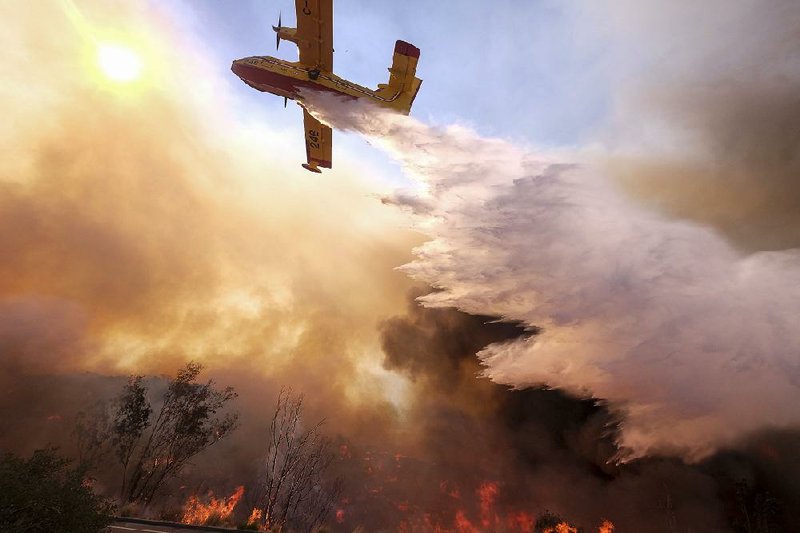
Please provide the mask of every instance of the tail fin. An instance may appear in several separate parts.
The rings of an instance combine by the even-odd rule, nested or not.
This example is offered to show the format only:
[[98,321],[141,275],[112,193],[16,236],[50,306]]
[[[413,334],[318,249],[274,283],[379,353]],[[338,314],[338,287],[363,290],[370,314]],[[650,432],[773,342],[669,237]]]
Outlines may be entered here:
[[398,40],[395,46],[392,65],[389,69],[390,75],[388,84],[379,84],[377,94],[386,99],[386,105],[403,113],[408,114],[422,83],[420,79],[415,77],[417,65],[420,54],[420,49],[411,44],[404,41]]

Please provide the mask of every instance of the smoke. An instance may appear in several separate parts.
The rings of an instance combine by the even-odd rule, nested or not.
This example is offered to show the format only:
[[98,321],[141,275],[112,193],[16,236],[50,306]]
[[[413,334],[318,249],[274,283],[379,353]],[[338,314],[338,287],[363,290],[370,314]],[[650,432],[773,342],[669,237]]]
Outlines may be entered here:
[[3,355],[4,373],[26,370],[50,370],[69,367],[85,348],[81,343],[85,326],[85,314],[69,301],[58,300],[28,296],[7,298],[0,305],[0,351]]
[[800,33],[797,27],[800,5],[790,0],[765,3],[747,0],[714,1],[688,6],[662,1],[618,2],[602,8],[584,3],[577,12],[578,26],[609,50],[609,69],[615,72],[613,119],[599,141],[611,150],[606,162],[633,195],[664,212],[712,225],[739,247],[749,251],[800,247],[800,63],[795,52],[800,44]]
[[[413,431],[411,458],[383,460],[373,456],[368,464],[376,470],[363,478],[353,477],[358,468],[347,468],[350,493],[360,494],[352,485],[373,488],[378,492],[367,500],[352,501],[345,508],[349,523],[376,529],[400,517],[412,526],[428,514],[428,529],[451,528],[457,512],[487,530],[516,516],[542,516],[547,509],[592,532],[605,519],[610,519],[619,530],[649,532],[670,530],[727,531],[726,523],[741,510],[725,509],[733,482],[745,476],[752,487],[763,471],[775,466],[774,458],[753,462],[762,454],[751,449],[745,455],[718,454],[713,465],[688,465],[677,459],[643,459],[620,465],[613,464],[619,420],[600,402],[575,398],[560,391],[534,388],[516,391],[476,376],[482,369],[474,354],[488,343],[509,342],[529,335],[521,327],[447,309],[418,306],[417,299],[427,291],[415,290],[410,293],[407,313],[385,321],[381,328],[386,364],[413,379],[408,431]],[[781,476],[768,475],[770,492],[782,499],[793,491],[780,489]],[[782,453],[792,438],[787,438],[776,454]],[[764,438],[764,442],[777,443],[776,438]]]
[[[547,157],[459,128],[433,128],[409,118],[377,113],[360,106],[322,101],[319,113],[338,127],[356,129],[384,144],[424,185],[419,195],[431,209],[418,225],[432,237],[415,251],[417,259],[403,268],[409,275],[442,290],[419,299],[427,306],[457,308],[469,313],[496,316],[542,330],[530,338],[493,344],[478,354],[490,379],[519,388],[544,385],[582,396],[601,398],[624,417],[619,441],[630,457],[674,452],[696,460],[761,428],[797,425],[798,369],[794,356],[800,341],[792,322],[798,311],[799,258],[795,251],[743,255],[708,228],[659,216],[630,201],[603,172],[566,158]],[[420,202],[394,199],[418,212]]]
[[[410,281],[393,267],[410,259],[410,248],[421,240],[400,215],[388,211],[370,196],[381,192],[381,186],[350,168],[343,150],[336,173],[322,182],[302,169],[286,147],[302,142],[302,128],[264,127],[260,109],[237,109],[229,92],[247,90],[232,76],[222,79],[212,68],[213,56],[202,43],[192,42],[159,8],[100,1],[80,3],[80,13],[67,1],[51,6],[40,3],[0,7],[8,28],[0,38],[7,59],[0,67],[0,150],[0,360],[4,422],[14,426],[0,438],[0,447],[25,453],[49,443],[67,445],[74,413],[117,392],[120,381],[102,377],[131,374],[172,374],[189,359],[201,362],[219,383],[243,390],[239,405],[249,426],[241,429],[256,449],[262,443],[259,431],[281,384],[316,393],[306,401],[311,419],[338,412],[338,429],[362,436],[364,420],[379,429],[402,400],[402,381],[382,368],[378,322],[402,310]],[[143,78],[127,85],[111,82],[96,67],[97,45],[107,41],[125,43],[142,55]]]
[[[347,151],[339,149],[336,171],[321,179],[301,169],[290,147],[303,145],[299,114],[294,128],[284,132],[263,109],[235,107],[230,91],[250,91],[226,71],[230,58],[215,59],[204,43],[192,42],[156,7],[91,0],[80,3],[81,15],[42,3],[0,7],[7,29],[0,37],[7,58],[0,70],[0,211],[0,449],[22,454],[53,444],[69,455],[75,450],[75,415],[119,394],[127,374],[172,375],[190,359],[205,364],[204,378],[235,387],[240,396],[231,407],[240,412],[242,425],[232,436],[209,449],[160,495],[150,512],[160,513],[211,487],[220,495],[252,480],[266,447],[265,433],[278,389],[285,385],[306,393],[306,421],[329,418],[329,432],[365,442],[387,442],[396,422],[397,406],[405,401],[402,379],[383,369],[378,324],[406,307],[405,295],[412,282],[393,268],[407,261],[420,236],[409,230],[404,217],[384,208],[373,196],[384,192],[366,167],[350,168]],[[143,79],[117,86],[96,69],[96,46],[105,40],[125,42],[142,55]],[[118,494],[117,470],[95,472],[99,489]],[[147,379],[156,404],[164,377]],[[212,61],[226,66],[223,79],[214,71]]]
[[[724,16],[719,25],[744,36],[704,47],[716,68],[705,78],[692,54],[699,27],[675,55],[684,76],[655,75],[620,97],[617,117],[600,170],[582,154],[545,154],[457,127],[438,128],[355,104],[321,102],[319,112],[336,125],[365,133],[396,156],[420,185],[383,200],[407,209],[428,242],[405,228],[408,218],[368,197],[377,190],[340,157],[335,176],[322,184],[286,153],[300,131],[258,126],[270,116],[234,108],[229,89],[202,59],[214,57],[201,43],[191,42],[155,8],[97,1],[80,3],[91,16],[79,31],[72,19],[37,4],[0,8],[8,29],[0,37],[6,60],[0,67],[0,148],[0,351],[3,387],[0,448],[20,450],[68,440],[74,412],[117,393],[125,373],[172,373],[190,358],[205,363],[218,383],[237,387],[244,427],[213,449],[187,475],[187,492],[205,483],[223,493],[251,476],[263,447],[263,430],[279,385],[307,392],[307,420],[328,417],[328,431],[344,445],[339,463],[349,487],[345,523],[386,527],[407,504],[442,511],[449,521],[460,506],[476,521],[482,512],[476,491],[485,482],[499,482],[498,508],[539,512],[549,508],[589,527],[608,516],[628,531],[662,530],[676,524],[717,531],[730,502],[720,496],[719,476],[773,481],[795,464],[796,434],[761,430],[797,426],[798,258],[795,250],[745,255],[737,248],[768,249],[794,245],[796,157],[792,54],[766,76],[735,76],[754,85],[719,83],[739,65],[755,65],[777,48],[767,33],[789,39],[792,6],[762,8],[709,6]],[[94,43],[123,21],[147,55],[148,77],[128,89],[111,84],[92,70]],[[656,26],[666,10],[623,5],[603,13],[622,47],[635,28],[653,32],[652,47],[666,41]],[[733,444],[746,451],[717,453],[696,469],[667,459],[614,460],[666,453],[697,460]],[[415,293],[403,317],[410,282],[403,272],[439,290]],[[655,139],[632,132],[630,112],[654,127]],[[679,92],[692,78],[709,80],[703,91]],[[363,464],[364,456],[385,470],[384,485]],[[740,31],[765,16],[771,21],[763,32]],[[695,17],[670,10],[689,32]],[[777,492],[797,495],[796,486],[784,479]],[[737,245],[694,221],[712,223]],[[698,188],[715,200],[709,214]],[[651,212],[654,205],[689,221]],[[719,50],[736,51],[725,63]]]

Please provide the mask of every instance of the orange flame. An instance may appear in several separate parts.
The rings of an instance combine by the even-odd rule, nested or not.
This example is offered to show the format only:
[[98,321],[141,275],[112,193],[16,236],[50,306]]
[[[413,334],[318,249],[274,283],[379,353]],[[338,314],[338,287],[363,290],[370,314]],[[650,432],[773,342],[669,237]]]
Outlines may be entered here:
[[253,508],[251,513],[247,521],[247,526],[250,527],[254,526],[258,526],[260,531],[263,529],[260,523],[263,516],[263,511],[257,508]]
[[[479,531],[500,530],[517,533],[534,533],[536,521],[535,515],[522,511],[514,511],[499,515],[495,506],[500,492],[500,484],[493,481],[483,481],[476,491],[479,500],[480,520],[477,524],[471,521],[464,509],[457,510],[454,519],[454,526],[452,530],[437,526],[434,531],[446,533],[478,533]],[[565,521],[542,530],[542,533],[578,533],[579,529]],[[601,533],[614,533],[615,527],[610,520],[603,520],[597,531]],[[443,480],[440,484],[440,492],[447,493],[450,484]]]
[[[379,482],[390,483],[397,482],[398,476],[391,472],[391,456],[387,455],[390,467],[384,468],[379,456],[365,456],[364,461],[373,461],[365,469],[366,473],[375,477],[367,488],[372,495],[393,506],[401,514],[396,531],[400,533],[415,533],[423,531],[434,533],[478,533],[486,531],[503,531],[509,533],[576,533],[581,532],[614,533],[615,527],[610,520],[601,520],[602,524],[586,529],[580,529],[558,518],[552,522],[554,515],[546,511],[542,516],[550,526],[535,527],[538,521],[535,512],[512,507],[502,499],[504,488],[501,481],[483,480],[474,491],[461,491],[455,482],[443,480],[438,483],[439,495],[438,499],[442,508],[438,511],[431,511],[413,501],[398,498],[390,486],[381,486]],[[337,524],[345,523],[344,506],[350,504],[350,498],[343,497],[340,501],[341,507],[334,513]],[[394,455],[395,462],[401,461],[404,456]]]
[[534,530],[535,520],[533,516],[525,512],[518,512],[514,514],[507,516],[507,527],[509,531],[518,531],[521,533],[532,533]]
[[455,521],[455,525],[457,533],[477,533],[478,529],[467,519],[463,511],[459,510],[456,514]]
[[343,509],[337,509],[335,514],[335,518],[337,523],[340,524],[344,523],[345,519],[345,510]]
[[497,516],[493,514],[492,509],[499,491],[498,484],[495,482],[485,481],[479,487],[478,492],[480,499],[481,522],[484,528],[488,528],[493,522],[497,523]]
[[244,493],[244,487],[239,485],[229,497],[217,499],[210,490],[208,496],[209,501],[206,505],[196,496],[190,496],[184,506],[181,522],[186,524],[195,525],[206,525],[213,521],[221,523],[229,519],[234,509]]
[[548,528],[543,531],[543,533],[578,533],[577,528],[570,526],[567,522],[563,522],[552,528]]

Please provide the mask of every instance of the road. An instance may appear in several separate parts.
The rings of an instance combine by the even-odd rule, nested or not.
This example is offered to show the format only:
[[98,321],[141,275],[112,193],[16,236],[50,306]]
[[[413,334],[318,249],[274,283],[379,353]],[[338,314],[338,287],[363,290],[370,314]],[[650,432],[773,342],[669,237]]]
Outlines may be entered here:
[[125,519],[117,519],[107,529],[108,533],[129,533],[133,532],[156,533],[175,533],[204,532],[220,532],[227,531],[231,532],[237,530],[220,528],[207,528],[196,526],[183,526],[179,524],[164,522],[138,520],[134,521],[128,521]]
[[125,533],[131,531],[154,533],[181,532],[192,531],[182,528],[178,529],[173,527],[161,526],[150,524],[147,525],[122,522],[109,526],[110,533]]

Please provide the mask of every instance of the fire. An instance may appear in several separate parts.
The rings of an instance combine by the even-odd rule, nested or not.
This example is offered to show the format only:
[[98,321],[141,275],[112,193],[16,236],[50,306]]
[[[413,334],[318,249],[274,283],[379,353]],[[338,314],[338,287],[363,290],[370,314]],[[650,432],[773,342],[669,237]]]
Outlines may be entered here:
[[477,533],[478,529],[467,519],[463,511],[459,510],[456,514],[455,520],[455,524],[456,532],[461,533]]
[[347,444],[341,444],[339,448],[339,454],[341,458],[352,458],[351,453]]
[[563,522],[552,528],[548,528],[543,531],[543,533],[578,533],[578,529],[569,525],[568,523]]
[[486,481],[481,484],[478,490],[478,494],[480,499],[481,523],[484,528],[488,528],[493,523],[497,523],[497,515],[492,516],[493,514],[492,510],[499,491],[498,484],[495,482]]
[[[541,504],[535,501],[521,502],[516,494],[505,495],[507,488],[500,479],[462,480],[457,481],[439,478],[431,489],[438,488],[432,500],[425,502],[400,490],[409,478],[404,468],[420,468],[419,463],[400,454],[377,452],[368,452],[360,457],[362,470],[370,478],[362,489],[367,498],[340,497],[338,510],[334,508],[333,517],[338,524],[349,522],[357,523],[362,509],[372,504],[383,509],[393,509],[397,522],[394,530],[403,533],[429,532],[434,533],[478,533],[486,531],[515,533],[614,533],[615,527],[610,520],[601,519],[590,526],[573,524],[558,515],[544,509],[539,514],[535,508],[541,508]],[[345,455],[351,451],[340,447],[339,455]],[[346,521],[344,509],[348,509]],[[352,505],[352,518],[349,509]]]
[[457,500],[461,498],[460,489],[454,484],[452,484],[447,481],[441,481],[439,485],[441,492],[448,495],[452,498]]
[[[496,502],[500,493],[500,488],[498,482],[484,481],[475,492],[479,499],[480,519],[478,524],[473,523],[468,517],[467,513],[462,509],[456,510],[452,529],[436,527],[436,532],[471,533],[482,531],[500,530],[509,532],[530,533],[537,531],[544,533],[579,533],[579,529],[565,521],[541,530],[536,529],[536,516],[523,511],[514,511],[506,513],[498,513]],[[596,532],[601,533],[613,533],[615,528],[612,522],[604,519]],[[448,486],[447,482],[441,482],[440,487],[441,492],[447,493]]]
[[255,526],[259,526],[259,530],[261,530],[260,522],[263,516],[263,511],[257,508],[253,508],[253,509],[247,521],[247,525],[250,527]]
[[532,533],[534,530],[535,520],[533,516],[525,512],[520,512],[510,515],[507,519],[507,527],[509,531],[518,531],[522,533]]
[[208,525],[211,523],[222,523],[229,519],[234,509],[244,493],[244,487],[239,485],[229,497],[218,499],[214,497],[213,493],[209,490],[207,504],[202,503],[198,497],[193,495],[188,498],[183,510],[182,523],[193,525]]
[[604,520],[598,531],[598,533],[613,533],[615,528],[612,522],[608,520]]

